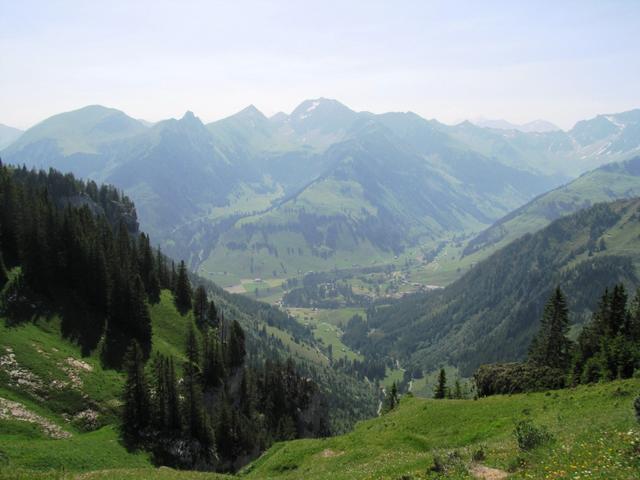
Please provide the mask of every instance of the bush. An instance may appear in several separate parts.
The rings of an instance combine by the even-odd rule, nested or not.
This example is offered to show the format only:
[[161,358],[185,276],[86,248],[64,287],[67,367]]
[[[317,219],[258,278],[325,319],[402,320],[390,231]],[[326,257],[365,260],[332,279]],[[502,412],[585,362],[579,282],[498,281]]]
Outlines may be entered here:
[[472,461],[475,462],[480,462],[485,460],[486,456],[484,446],[480,446],[478,449],[473,451],[472,456]]
[[442,473],[445,471],[445,465],[441,457],[437,455],[433,457],[433,463],[430,469],[431,472]]
[[546,390],[559,389],[565,387],[565,374],[561,370],[543,366],[538,366],[526,363],[506,363],[502,364],[490,364],[480,366],[474,375],[478,396],[486,396],[500,394],[508,394]]
[[552,440],[553,438],[546,428],[541,426],[535,426],[531,420],[526,419],[518,422],[515,427],[514,432],[519,448],[524,451],[528,451],[533,449]]

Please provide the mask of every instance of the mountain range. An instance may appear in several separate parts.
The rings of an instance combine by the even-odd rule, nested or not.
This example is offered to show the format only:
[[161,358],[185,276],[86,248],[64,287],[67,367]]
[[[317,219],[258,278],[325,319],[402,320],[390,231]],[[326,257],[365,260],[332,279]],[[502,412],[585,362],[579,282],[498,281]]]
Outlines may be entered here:
[[516,130],[527,133],[532,133],[536,132],[541,133],[561,130],[559,127],[548,121],[539,119],[522,124],[515,124],[503,119],[486,119],[481,117],[470,121],[480,127],[497,129],[502,130]]
[[354,111],[336,101],[322,98],[303,102],[289,114],[280,113],[268,118],[252,106],[222,120],[206,125],[190,111],[181,118],[147,124],[116,110],[95,105],[56,115],[27,130],[0,153],[4,161],[39,168],[52,167],[118,186],[135,201],[142,227],[171,255],[188,258],[192,267],[209,278],[227,284],[254,277],[285,278],[295,273],[389,262],[407,247],[453,234],[477,233],[538,195],[595,166],[626,158],[640,149],[640,110],[601,116],[577,124],[572,130],[535,133],[482,128],[467,122],[451,127],[409,112],[378,114]]

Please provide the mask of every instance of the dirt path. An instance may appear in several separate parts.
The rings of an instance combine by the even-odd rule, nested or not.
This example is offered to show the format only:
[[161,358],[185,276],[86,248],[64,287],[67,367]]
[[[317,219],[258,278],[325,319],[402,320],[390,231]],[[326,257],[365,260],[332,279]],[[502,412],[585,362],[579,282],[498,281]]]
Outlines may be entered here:
[[470,467],[469,471],[471,475],[475,478],[485,480],[502,480],[508,478],[508,473],[502,470],[497,469],[478,464],[475,464]]

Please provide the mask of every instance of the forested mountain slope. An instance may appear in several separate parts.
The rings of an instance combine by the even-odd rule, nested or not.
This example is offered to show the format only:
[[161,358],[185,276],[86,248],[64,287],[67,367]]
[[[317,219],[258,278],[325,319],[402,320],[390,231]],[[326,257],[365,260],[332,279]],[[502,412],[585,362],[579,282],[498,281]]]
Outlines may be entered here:
[[[119,423],[123,354],[134,339],[145,358],[155,359],[159,353],[181,365],[188,360],[185,348],[188,330],[198,324],[198,341],[206,343],[207,334],[199,317],[178,305],[178,286],[186,276],[183,266],[177,270],[159,251],[152,251],[147,236],[139,232],[133,203],[112,188],[81,182],[54,171],[47,173],[0,166],[0,220],[2,227],[0,241],[0,316],[2,322],[0,340],[0,399],[13,413],[0,419],[13,427],[19,416],[30,416],[49,435],[68,437],[105,427],[105,436]],[[320,412],[332,411],[328,426],[334,432],[347,430],[355,421],[375,413],[376,389],[330,366],[329,361],[308,329],[276,308],[225,291],[195,276],[192,282],[203,285],[209,308],[208,321],[217,322],[220,332],[242,328],[248,368],[261,368],[265,361],[275,362],[274,373],[289,356],[296,362],[286,367],[321,395],[308,406]],[[229,372],[230,391],[236,392],[243,372],[236,364]],[[291,435],[291,427],[278,427],[273,435]],[[261,445],[254,445],[242,455],[257,454]],[[248,461],[246,456],[239,456],[230,465]],[[19,428],[15,434],[22,438],[30,433]],[[33,455],[47,455],[34,450]]]
[[[605,287],[623,281],[631,290],[638,285],[638,265],[640,261],[640,200],[633,199],[597,205],[556,221],[535,234],[528,234],[503,248],[475,266],[461,278],[441,291],[415,295],[397,302],[389,307],[380,307],[369,314],[364,335],[348,336],[353,347],[369,352],[384,352],[402,358],[417,368],[428,370],[446,364],[459,366],[464,374],[470,374],[481,363],[519,359],[523,357],[537,328],[543,305],[554,287],[559,284],[567,294],[570,311],[577,312],[572,320],[576,323],[582,323]],[[350,326],[362,333],[362,326],[353,321]]]

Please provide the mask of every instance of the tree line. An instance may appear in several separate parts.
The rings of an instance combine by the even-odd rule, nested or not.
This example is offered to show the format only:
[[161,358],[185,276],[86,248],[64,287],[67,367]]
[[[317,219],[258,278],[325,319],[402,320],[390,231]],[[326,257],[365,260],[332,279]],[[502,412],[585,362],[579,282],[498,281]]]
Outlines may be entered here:
[[530,346],[527,361],[523,363],[482,365],[474,375],[479,395],[486,395],[558,388],[602,381],[630,378],[640,369],[640,288],[630,303],[624,284],[617,284],[611,289],[605,289],[591,318],[583,328],[574,342],[569,337],[569,311],[565,296],[560,288],[556,288],[545,305],[540,323],[540,327]]
[[[62,311],[64,333],[80,343],[86,354],[99,346],[105,366],[120,368],[125,351],[131,339],[136,339],[145,359],[151,352],[152,328],[148,305],[159,301],[161,288],[176,291],[176,302],[182,310],[190,306],[190,298],[185,298],[187,271],[183,261],[178,268],[158,249],[152,249],[148,235],[139,232],[135,208],[130,199],[111,186],[98,187],[94,181],[84,182],[51,169],[47,172],[8,167],[0,163],[0,281],[3,285],[9,281],[2,304],[6,315],[13,321],[26,320],[40,313],[37,307],[53,305]],[[10,280],[7,270],[20,266],[19,270]]]
[[[293,360],[282,362],[278,360],[251,361],[247,358],[244,332],[238,321],[226,322],[222,316],[215,324],[197,321],[201,311],[196,302],[202,291],[200,286],[194,294],[193,313],[197,327],[189,325],[184,352],[185,360],[176,366],[176,359],[158,354],[145,366],[143,351],[136,341],[130,345],[126,362],[127,380],[124,388],[121,430],[123,438],[130,448],[143,448],[153,453],[156,463],[191,469],[233,471],[257,456],[275,441],[330,435],[327,406],[315,383],[299,374]],[[210,314],[210,309],[205,309],[205,316]]]

